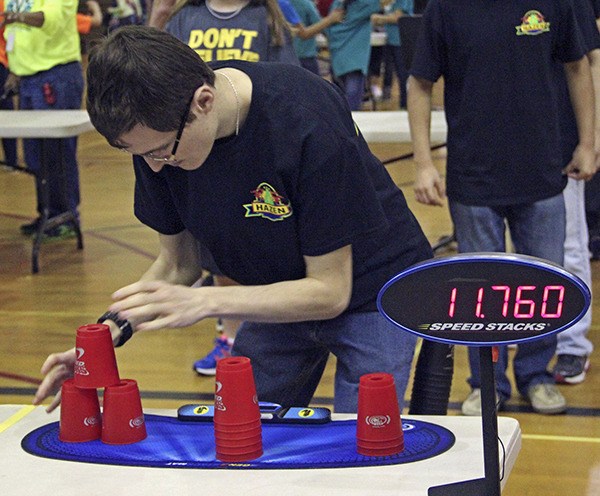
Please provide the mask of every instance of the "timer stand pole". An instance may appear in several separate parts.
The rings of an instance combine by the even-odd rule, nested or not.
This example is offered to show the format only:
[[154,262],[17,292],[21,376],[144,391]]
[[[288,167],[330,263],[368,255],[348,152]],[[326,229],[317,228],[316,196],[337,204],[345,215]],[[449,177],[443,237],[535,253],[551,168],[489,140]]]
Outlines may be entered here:
[[482,431],[483,435],[484,478],[464,481],[429,488],[427,496],[500,496],[501,492],[500,477],[500,465],[498,445],[498,430],[496,404],[496,398],[492,347],[482,345],[479,349],[481,382]]

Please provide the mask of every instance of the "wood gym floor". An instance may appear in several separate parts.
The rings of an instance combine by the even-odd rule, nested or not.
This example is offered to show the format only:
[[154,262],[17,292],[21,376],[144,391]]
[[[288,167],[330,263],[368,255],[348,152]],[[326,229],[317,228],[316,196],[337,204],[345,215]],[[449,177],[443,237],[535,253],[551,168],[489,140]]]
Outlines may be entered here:
[[[32,276],[30,266],[31,240],[20,234],[19,225],[35,217],[35,196],[32,177],[27,174],[5,170],[0,171],[0,335],[0,403],[28,404],[41,377],[39,370],[47,354],[73,347],[76,327],[95,321],[108,305],[113,291],[137,279],[149,265],[157,250],[157,235],[134,219],[132,211],[133,172],[127,156],[112,149],[94,131],[80,137],[79,156],[82,195],[81,214],[85,248],[78,252],[73,239],[41,246],[40,273]],[[595,496],[600,495],[600,356],[598,352],[592,356],[592,366],[583,385],[560,386],[570,405],[565,415],[545,416],[534,414],[520,398],[513,397],[503,415],[514,417],[520,422],[523,433],[523,446],[504,493],[508,496],[546,495]],[[145,408],[176,408],[182,404],[212,398],[214,383],[212,378],[200,377],[192,371],[191,364],[210,349],[215,335],[215,320],[208,320],[186,329],[149,332],[137,336],[117,353],[121,376],[138,380]],[[430,241],[435,243],[452,229],[447,209],[422,206],[416,203],[411,189],[415,171],[409,160],[390,164],[388,169],[404,192]],[[457,347],[450,415],[456,415],[469,390],[465,381],[468,371],[465,347]],[[330,406],[332,394],[332,369],[330,365],[316,394],[315,404]],[[373,152],[383,160],[409,152],[409,145],[373,145]],[[600,348],[600,306],[594,306],[594,324],[589,336]],[[594,293],[600,292],[600,262],[594,262]],[[444,155],[440,153],[437,160],[441,171],[444,166]]]

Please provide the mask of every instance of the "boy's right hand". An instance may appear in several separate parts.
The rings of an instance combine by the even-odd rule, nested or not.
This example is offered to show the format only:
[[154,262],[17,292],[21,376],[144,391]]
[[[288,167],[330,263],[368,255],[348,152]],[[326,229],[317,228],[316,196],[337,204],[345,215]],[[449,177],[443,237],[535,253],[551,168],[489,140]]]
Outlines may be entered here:
[[41,373],[45,376],[37,390],[34,399],[33,404],[38,405],[51,395],[55,395],[53,401],[46,409],[47,413],[52,412],[60,403],[60,389],[63,382],[74,375],[74,366],[76,359],[76,350],[73,348],[61,353],[54,353],[48,356],[41,369]]

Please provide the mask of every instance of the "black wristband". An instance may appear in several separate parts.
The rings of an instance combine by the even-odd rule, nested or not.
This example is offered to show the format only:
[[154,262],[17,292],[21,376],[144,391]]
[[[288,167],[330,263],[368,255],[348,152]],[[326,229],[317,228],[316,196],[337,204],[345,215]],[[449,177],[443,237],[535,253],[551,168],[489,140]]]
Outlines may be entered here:
[[118,326],[121,331],[121,334],[118,341],[115,345],[115,347],[120,347],[126,343],[133,335],[133,329],[131,324],[128,320],[120,319],[117,313],[111,312],[110,311],[105,313],[98,319],[97,323],[102,323],[107,320],[111,320]]

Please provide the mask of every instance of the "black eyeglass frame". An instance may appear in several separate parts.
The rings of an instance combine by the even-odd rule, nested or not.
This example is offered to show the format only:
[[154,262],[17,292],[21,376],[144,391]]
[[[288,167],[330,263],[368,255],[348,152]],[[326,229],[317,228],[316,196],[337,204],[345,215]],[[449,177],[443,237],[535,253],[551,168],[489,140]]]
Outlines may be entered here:
[[179,126],[171,152],[168,157],[158,157],[154,156],[152,152],[145,154],[139,155],[141,156],[157,162],[171,162],[175,161],[175,156],[186,124],[189,116],[191,105],[193,100],[193,96],[188,102],[185,113],[184,113],[179,125]]

